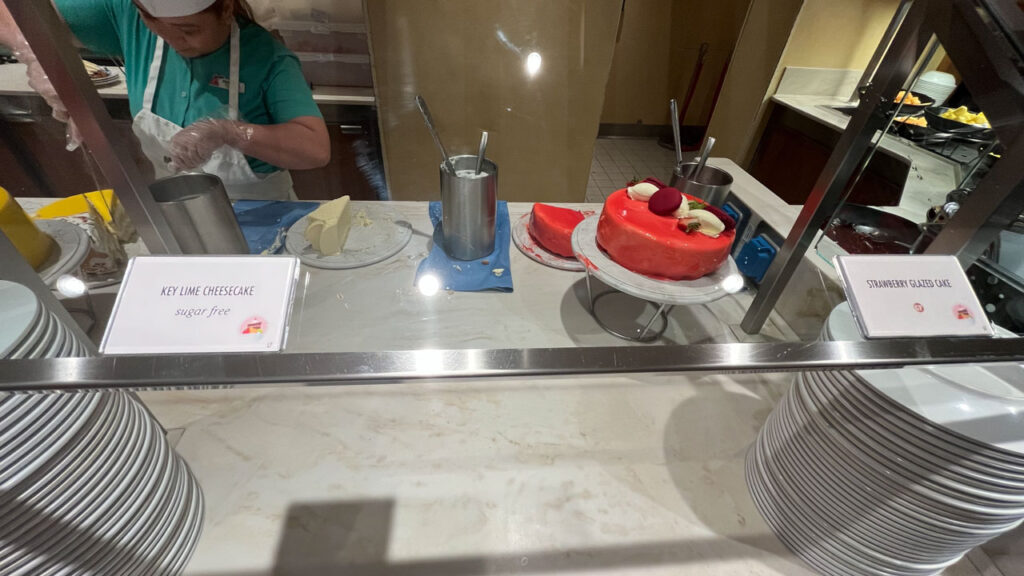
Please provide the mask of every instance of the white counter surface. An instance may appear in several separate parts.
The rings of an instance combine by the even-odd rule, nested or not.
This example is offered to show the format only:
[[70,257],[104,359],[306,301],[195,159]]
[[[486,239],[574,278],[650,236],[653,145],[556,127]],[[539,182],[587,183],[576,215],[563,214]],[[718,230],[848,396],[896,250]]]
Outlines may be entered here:
[[[375,96],[372,88],[348,87],[336,87],[318,86],[313,88],[313,97],[315,102],[322,104],[365,105],[371,106],[375,104]],[[28,96],[37,94],[29,87],[24,64],[14,63],[0,65],[0,95],[15,96]],[[96,89],[102,98],[124,99],[128,97],[125,83],[123,79],[114,85]]]

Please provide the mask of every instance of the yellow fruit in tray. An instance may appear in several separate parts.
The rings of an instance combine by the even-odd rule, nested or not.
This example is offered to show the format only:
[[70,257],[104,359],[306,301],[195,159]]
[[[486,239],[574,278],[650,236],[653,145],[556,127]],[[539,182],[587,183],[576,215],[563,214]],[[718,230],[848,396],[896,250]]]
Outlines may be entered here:
[[951,120],[970,125],[988,125],[987,119],[982,112],[977,114],[971,113],[965,106],[961,106],[956,109],[951,109],[939,115],[940,117]]
[[923,127],[928,127],[927,120],[923,117],[897,117],[896,121],[903,123]]
[[[904,105],[922,106],[920,98],[912,94],[907,95],[906,91],[901,91],[897,95],[894,101],[898,103],[902,101]],[[904,101],[904,96],[906,98]]]

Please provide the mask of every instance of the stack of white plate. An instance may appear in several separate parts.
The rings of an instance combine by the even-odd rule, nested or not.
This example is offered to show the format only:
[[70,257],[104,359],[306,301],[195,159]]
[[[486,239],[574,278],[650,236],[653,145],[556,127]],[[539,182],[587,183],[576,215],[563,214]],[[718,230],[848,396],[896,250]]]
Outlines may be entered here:
[[[159,425],[135,399],[124,393],[65,393],[29,395],[0,394],[0,575],[109,574],[180,574],[195,548],[202,524],[203,500],[199,486],[184,461],[170,448]],[[85,355],[86,350],[60,321],[46,310],[30,290],[21,285],[0,280],[0,358],[51,358],[67,355]]]
[[923,74],[914,84],[912,91],[924,94],[934,99],[937,105],[942,105],[956,88],[956,84],[955,77],[951,74],[938,71],[931,71]]
[[[913,575],[936,574],[976,546],[1020,524],[1024,516],[1024,368],[1013,364],[987,368],[975,366],[927,367],[899,370],[812,372],[800,374],[794,386],[769,417],[746,460],[747,481],[756,504],[779,538],[795,553],[825,574],[858,574]],[[832,312],[824,336],[837,340],[861,339],[847,304]]]

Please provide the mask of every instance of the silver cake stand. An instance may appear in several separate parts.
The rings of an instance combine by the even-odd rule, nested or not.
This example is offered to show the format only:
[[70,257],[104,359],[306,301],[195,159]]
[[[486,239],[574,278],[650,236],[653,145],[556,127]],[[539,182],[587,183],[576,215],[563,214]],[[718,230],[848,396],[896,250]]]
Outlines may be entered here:
[[[731,256],[714,272],[699,279],[679,281],[661,280],[633,272],[613,261],[597,244],[596,238],[598,214],[587,218],[576,227],[572,236],[572,245],[575,256],[584,265],[590,313],[597,323],[609,333],[627,340],[639,342],[650,342],[662,336],[668,327],[668,315],[676,305],[697,305],[710,303],[738,290],[743,287],[743,281]],[[596,310],[598,301],[607,296],[619,292],[647,301],[657,307],[655,313],[633,334],[623,333],[615,329],[602,320]],[[592,286],[592,276],[612,288],[595,295]]]

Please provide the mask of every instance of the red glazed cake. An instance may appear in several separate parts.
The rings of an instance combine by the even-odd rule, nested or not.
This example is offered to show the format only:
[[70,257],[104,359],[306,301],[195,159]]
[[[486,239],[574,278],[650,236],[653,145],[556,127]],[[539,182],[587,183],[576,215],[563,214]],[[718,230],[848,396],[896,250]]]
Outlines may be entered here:
[[[648,203],[650,199],[661,200],[664,195],[677,190],[641,183],[647,190],[635,187],[616,191],[607,198],[597,226],[597,243],[615,262],[635,272],[655,277],[673,280],[694,280],[717,270],[727,260],[735,233],[735,223],[718,209],[707,206],[699,199],[682,195],[681,205],[672,212],[660,214],[653,211],[665,212],[664,202]],[[652,188],[657,190],[658,198],[649,193]]]
[[574,228],[585,218],[580,211],[538,203],[533,206],[528,227],[529,234],[545,249],[555,254],[565,257],[572,258],[573,254],[571,239]]

